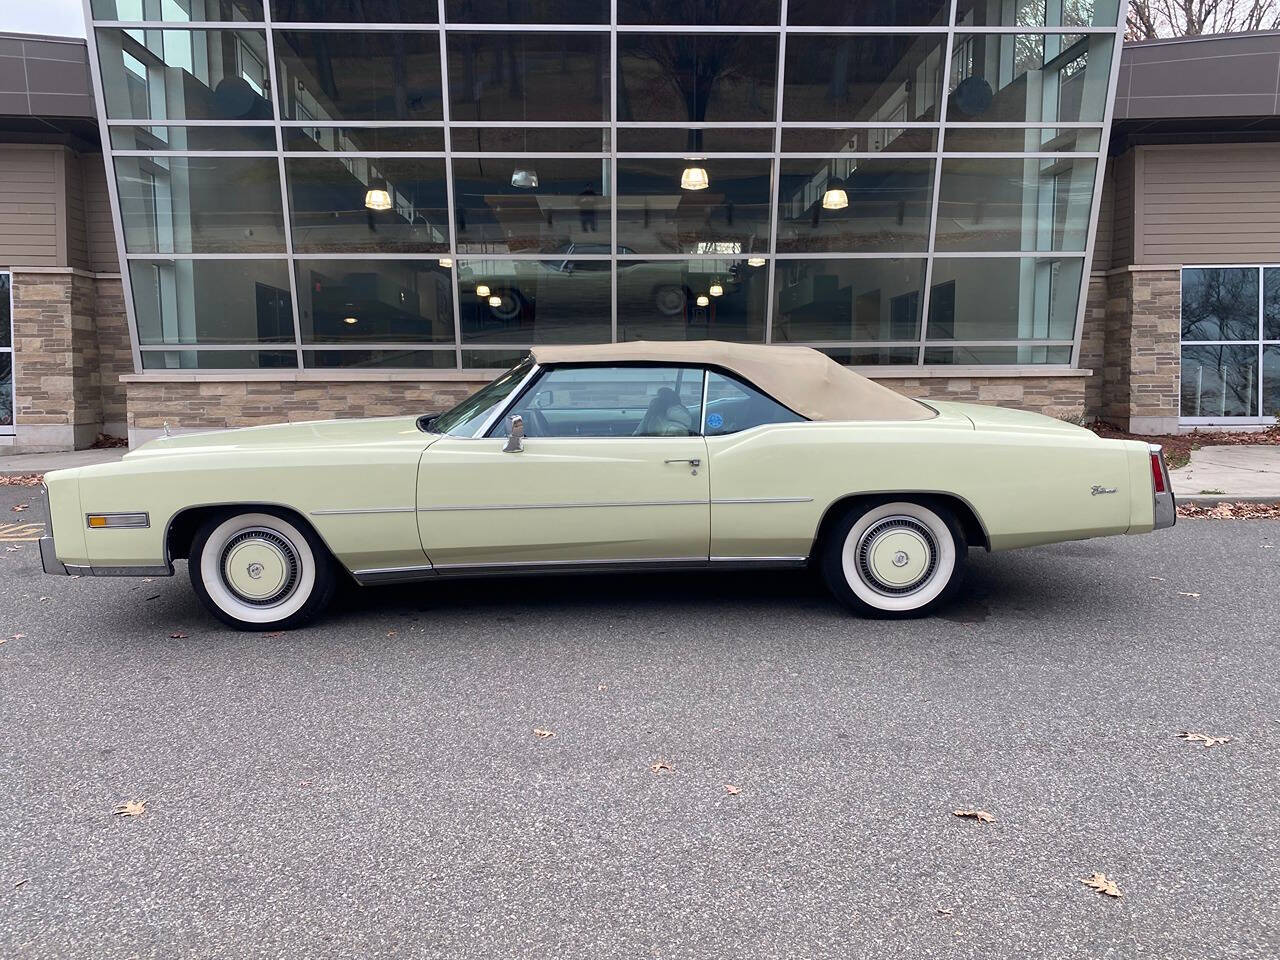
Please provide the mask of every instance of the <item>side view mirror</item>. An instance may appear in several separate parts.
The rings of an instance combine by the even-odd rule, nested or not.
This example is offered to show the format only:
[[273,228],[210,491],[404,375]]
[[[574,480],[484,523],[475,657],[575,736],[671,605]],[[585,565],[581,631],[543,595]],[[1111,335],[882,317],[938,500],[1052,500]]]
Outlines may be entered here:
[[523,452],[524,429],[523,418],[519,415],[512,415],[509,419],[509,435],[502,452]]

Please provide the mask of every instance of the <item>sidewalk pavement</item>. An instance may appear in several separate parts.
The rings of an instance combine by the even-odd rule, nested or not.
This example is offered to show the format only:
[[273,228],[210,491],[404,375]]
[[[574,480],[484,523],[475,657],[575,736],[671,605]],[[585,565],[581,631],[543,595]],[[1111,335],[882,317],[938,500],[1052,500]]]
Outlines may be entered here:
[[1192,451],[1189,464],[1170,473],[1175,496],[1179,502],[1193,502],[1208,505],[1223,502],[1280,502],[1280,445],[1223,445],[1203,447]]
[[18,454],[8,455],[0,454],[0,476],[40,474],[60,469],[117,461],[127,452],[128,448],[118,447],[63,452]]

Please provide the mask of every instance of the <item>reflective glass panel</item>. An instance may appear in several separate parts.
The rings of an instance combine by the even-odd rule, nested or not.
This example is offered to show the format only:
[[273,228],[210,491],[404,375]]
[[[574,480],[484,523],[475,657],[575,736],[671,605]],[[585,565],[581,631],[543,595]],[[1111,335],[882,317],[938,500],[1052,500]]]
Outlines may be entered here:
[[713,156],[705,160],[661,159],[620,159],[617,163],[618,191],[618,244],[638,253],[742,253],[768,249],[770,224],[769,203],[771,164],[767,159],[722,159]]
[[610,341],[612,284],[609,260],[575,260],[568,256],[545,260],[460,260],[458,278],[463,342],[520,345],[539,343],[597,343]]
[[1117,23],[1119,0],[1011,0],[957,0],[956,24],[961,27],[1004,26],[1086,26],[1115,27]]
[[515,157],[486,157],[482,158],[457,158],[453,161],[458,250],[465,253],[595,253],[609,253],[611,217],[605,185],[609,161],[598,159]]
[[438,18],[437,0],[270,0],[274,22],[299,21],[303,22],[434,23]]
[[876,348],[856,347],[844,348],[821,347],[820,351],[843,365],[854,366],[916,365],[918,357],[918,348],[905,346]]
[[1262,402],[1261,415],[1280,419],[1280,346],[1263,346]]
[[1003,340],[1026,339],[1073,340],[1083,269],[1082,258],[937,258],[934,263],[927,333],[928,340]]
[[376,251],[381,252],[436,252],[449,250],[449,237],[444,159],[390,157],[374,158],[286,158],[294,251],[308,252]]
[[800,153],[826,153],[931,152],[937,149],[937,130],[925,128],[879,128],[787,128],[782,131],[782,151]]
[[12,354],[8,352],[0,353],[0,426],[13,426],[13,371]]
[[112,148],[118,150],[181,151],[191,150],[196,151],[276,151],[276,132],[272,127],[228,124],[215,126],[113,126],[109,128]]
[[439,38],[436,32],[384,31],[318,31],[278,30],[274,33],[282,119],[318,122],[352,120],[441,120],[442,105]]
[[940,251],[1081,251],[1085,249],[1097,161],[1090,159],[990,158],[951,158],[943,160],[935,248]]
[[1072,349],[1070,345],[1054,346],[1012,345],[1006,346],[984,346],[929,347],[925,350],[924,361],[926,365],[943,364],[966,365],[1066,364],[1070,362]]
[[736,378],[714,371],[708,371],[707,378],[705,424],[704,432],[706,436],[719,436],[732,434],[763,425],[802,422],[806,419],[753,387]]
[[618,340],[691,340],[712,339],[743,342],[763,342],[767,297],[767,267],[755,267],[740,258],[648,261],[620,260],[618,264]]
[[128,30],[103,28],[96,31],[107,113],[112,119],[272,120],[265,37],[262,31],[160,29]]
[[505,0],[501,4],[489,0],[446,0],[446,17],[451,23],[560,24],[608,24],[610,17],[609,0]]
[[303,365],[307,368],[358,368],[369,369],[392,368],[456,369],[456,354],[454,350],[412,350],[408,349],[372,350],[332,350],[322,351],[308,350],[303,352]]
[[295,343],[294,328],[287,263],[283,260],[209,260],[158,259],[128,261],[139,341],[142,345],[193,344]]
[[848,34],[832,35],[796,34],[787,37],[783,108],[784,121],[881,122],[937,120],[942,78],[941,64],[945,48],[945,35]]
[[[522,416],[526,437],[620,437],[695,436],[699,434],[704,373],[700,368],[643,366],[595,367],[553,368],[542,374],[534,386],[515,403],[511,414]],[[506,436],[510,430],[505,419],[491,430],[490,435]]]
[[303,260],[297,263],[300,331],[304,343],[347,343],[380,341],[385,343],[454,342],[451,270],[439,266],[437,260]]
[[546,128],[505,125],[500,127],[467,128],[453,126],[450,132],[452,150],[456,152],[509,153],[608,152],[610,131],[607,127]]
[[296,352],[291,349],[286,351],[227,350],[180,351],[160,350],[141,351],[142,369],[179,369],[228,370],[297,368]]
[[277,160],[273,158],[207,157],[170,157],[158,155],[141,157],[118,157],[114,159],[125,241],[128,251],[148,253],[284,252],[284,236]]
[[236,21],[263,22],[263,1],[261,0],[171,0],[90,0],[93,19],[126,22],[158,21],[177,22],[191,22]]
[[1101,128],[997,128],[948,126],[944,140],[944,151],[949,152],[1033,152],[1052,153],[1097,152],[1101,144]]
[[770,121],[774,120],[778,37],[766,34],[717,34],[675,33],[641,34],[623,33],[618,36],[618,120],[623,121],[671,121],[684,123]]
[[1264,304],[1262,334],[1263,340],[1280,340],[1280,268],[1265,268],[1263,272],[1264,278]]
[[781,164],[777,248],[779,252],[837,251],[841,252],[922,251],[927,248],[934,161],[926,159],[782,159]]
[[1258,319],[1258,268],[1185,268],[1182,273],[1181,331],[1183,341],[1247,340],[1257,341],[1259,332]]
[[1112,35],[1018,34],[959,34],[955,35],[949,82],[948,123],[961,122],[1102,121],[1105,111],[1113,45]]
[[779,259],[775,268],[775,310],[772,333],[774,342],[902,341],[919,339],[925,268],[924,259]]
[[395,127],[356,127],[307,126],[283,128],[284,149],[291,151],[363,152],[367,153],[390,152],[442,152],[444,148],[444,128]]
[[0,347],[12,347],[11,298],[11,273],[0,273]]
[[684,25],[776,25],[779,21],[779,0],[743,0],[733,3],[725,3],[718,0],[618,0],[618,23],[623,24]]
[[462,365],[464,369],[476,369],[499,370],[505,369],[521,361],[527,354],[528,350],[484,350],[463,348],[462,353]]
[[1258,347],[1254,345],[1207,345],[1190,346],[1184,345],[1181,350],[1181,416],[1186,417],[1241,417],[1258,415]]
[[751,128],[620,128],[617,133],[620,152],[680,153],[694,155],[721,152],[773,152],[774,130],[764,126]]
[[610,119],[608,102],[610,47],[608,33],[472,33],[449,31],[447,39],[452,121],[601,121]]
[[798,26],[940,26],[946,24],[950,13],[950,0],[847,0],[841,3],[830,0],[788,0],[788,24]]

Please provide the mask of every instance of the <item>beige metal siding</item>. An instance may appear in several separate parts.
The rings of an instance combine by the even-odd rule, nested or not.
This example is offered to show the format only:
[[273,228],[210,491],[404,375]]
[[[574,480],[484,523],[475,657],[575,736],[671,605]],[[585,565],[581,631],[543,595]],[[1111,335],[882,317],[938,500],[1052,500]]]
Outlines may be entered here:
[[17,265],[32,266],[60,266],[65,262],[60,242],[59,213],[64,204],[59,196],[61,177],[59,156],[63,148],[34,149],[0,145],[0,267]]
[[1092,272],[1104,272],[1111,267],[1114,226],[1114,175],[1112,163],[1110,160],[1105,168],[1092,262],[1090,268]]
[[116,272],[120,270],[112,220],[103,157],[95,153],[80,157],[85,200],[86,234],[88,254],[92,270],[99,272]]
[[76,155],[68,153],[65,158],[66,166],[66,195],[67,249],[68,264],[73,267],[86,270],[91,269],[87,247],[87,229],[82,164]]
[[1112,160],[1113,198],[1113,229],[1110,267],[1123,267],[1134,263],[1134,189],[1134,151],[1130,150]]
[[1137,263],[1162,264],[1280,261],[1280,144],[1215,144],[1211,145],[1148,146],[1137,148],[1138,190],[1136,212]]

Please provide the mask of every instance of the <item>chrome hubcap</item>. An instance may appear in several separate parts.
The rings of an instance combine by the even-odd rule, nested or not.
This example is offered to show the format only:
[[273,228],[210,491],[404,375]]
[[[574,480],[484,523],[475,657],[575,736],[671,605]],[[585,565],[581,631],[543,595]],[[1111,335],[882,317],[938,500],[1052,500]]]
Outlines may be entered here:
[[279,603],[288,597],[297,586],[300,567],[299,558],[291,543],[284,537],[274,531],[265,529],[254,529],[240,532],[228,541],[220,559],[220,568],[224,584],[239,599],[250,604],[264,606]]
[[864,582],[877,592],[890,596],[902,596],[918,590],[927,582],[937,566],[937,543],[929,528],[913,517],[899,515],[884,518],[871,525],[862,535],[857,543],[856,556],[858,570]]

